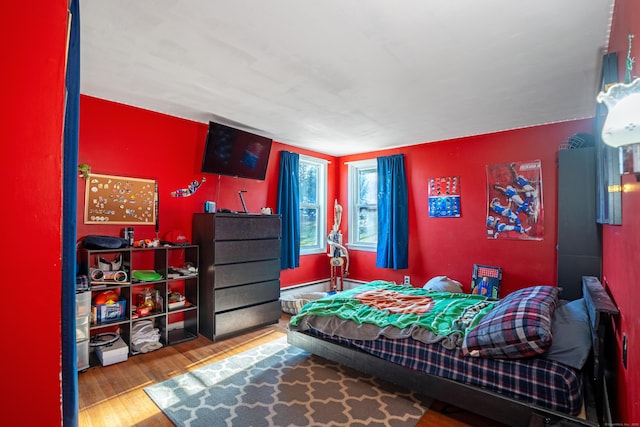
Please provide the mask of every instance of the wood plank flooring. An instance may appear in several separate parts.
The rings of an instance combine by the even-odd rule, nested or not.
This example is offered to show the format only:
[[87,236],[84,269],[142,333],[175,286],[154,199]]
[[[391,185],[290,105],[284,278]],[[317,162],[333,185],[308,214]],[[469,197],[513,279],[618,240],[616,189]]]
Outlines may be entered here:
[[[279,323],[261,328],[214,343],[201,336],[196,339],[173,346],[165,347],[156,351],[131,357],[125,362],[103,367],[92,357],[92,367],[78,375],[79,405],[79,427],[128,427],[132,426],[167,427],[173,426],[172,422],[167,418],[146,394],[143,389],[148,386],[165,380],[225,358],[286,335],[286,326],[290,316],[284,313]],[[436,401],[432,407],[419,422],[418,427],[496,427],[496,423]]]

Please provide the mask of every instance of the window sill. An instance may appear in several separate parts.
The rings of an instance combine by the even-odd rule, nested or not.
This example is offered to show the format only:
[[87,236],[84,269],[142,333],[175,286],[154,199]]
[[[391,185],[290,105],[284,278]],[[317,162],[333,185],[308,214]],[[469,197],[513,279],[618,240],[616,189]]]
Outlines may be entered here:
[[316,248],[318,249],[313,249],[301,250],[300,253],[301,256],[306,255],[308,255],[321,254],[326,252],[325,248]]
[[351,250],[358,250],[363,251],[376,252],[377,248],[376,245],[364,244],[347,244],[348,249]]

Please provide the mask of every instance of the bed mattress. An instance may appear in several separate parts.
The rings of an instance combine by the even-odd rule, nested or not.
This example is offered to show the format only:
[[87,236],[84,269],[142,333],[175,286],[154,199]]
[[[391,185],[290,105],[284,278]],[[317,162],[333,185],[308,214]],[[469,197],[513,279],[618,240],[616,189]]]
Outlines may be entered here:
[[440,345],[428,344],[410,338],[402,339],[393,339],[382,336],[375,340],[353,340],[327,335],[311,328],[305,333],[349,347],[355,348],[380,358],[411,369],[463,383],[484,388],[508,397],[549,409],[572,415],[580,414],[583,398],[581,373],[563,364],[546,359],[536,357],[519,359],[476,358],[462,355],[459,347],[451,351]]

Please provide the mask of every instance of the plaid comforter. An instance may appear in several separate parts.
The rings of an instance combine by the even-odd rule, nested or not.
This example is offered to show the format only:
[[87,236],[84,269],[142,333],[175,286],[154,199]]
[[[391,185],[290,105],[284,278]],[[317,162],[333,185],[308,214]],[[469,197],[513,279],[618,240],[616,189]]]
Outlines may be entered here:
[[392,339],[382,336],[375,340],[352,340],[336,337],[331,337],[311,329],[307,333],[347,346],[357,348],[380,358],[408,368],[460,382],[485,388],[492,391],[527,403],[573,415],[578,414],[582,407],[582,383],[580,374],[567,366],[550,360],[539,358],[509,359],[475,358],[462,356],[460,348],[451,350],[439,345],[433,345],[410,339]]

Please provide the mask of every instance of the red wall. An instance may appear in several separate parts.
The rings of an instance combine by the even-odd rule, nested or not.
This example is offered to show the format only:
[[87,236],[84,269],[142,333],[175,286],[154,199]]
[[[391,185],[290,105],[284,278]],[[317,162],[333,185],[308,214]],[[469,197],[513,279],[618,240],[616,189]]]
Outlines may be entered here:
[[[555,284],[556,270],[556,218],[557,155],[558,145],[575,132],[590,130],[591,120],[577,121],[428,144],[416,145],[400,149],[335,158],[274,142],[265,182],[215,175],[204,175],[199,172],[207,128],[206,124],[198,123],[83,95],[81,103],[79,162],[90,164],[94,173],[154,179],[158,181],[160,198],[159,237],[171,230],[180,229],[191,239],[191,220],[193,212],[202,212],[205,200],[217,200],[217,206],[238,210],[242,208],[238,195],[240,189],[248,190],[245,196],[249,212],[256,212],[263,206],[276,207],[279,151],[288,150],[329,159],[328,201],[337,197],[348,215],[347,167],[344,162],[401,152],[405,154],[409,188],[410,214],[409,223],[410,247],[409,269],[400,271],[376,268],[374,252],[351,251],[350,278],[358,280],[385,279],[399,281],[408,273],[415,285],[420,285],[435,275],[447,275],[460,281],[468,288],[474,263],[502,266],[503,270],[503,293],[536,283]],[[545,212],[545,234],[542,241],[491,240],[486,238],[486,164],[538,159],[542,161],[543,201]],[[429,176],[461,176],[462,218],[429,218],[426,208],[426,183]],[[300,268],[282,272],[281,282],[284,287],[328,278],[329,270],[326,254],[302,256]],[[84,179],[78,178],[78,238],[91,234],[120,235],[122,225],[83,224]],[[193,179],[208,179],[193,196],[182,198],[170,197],[171,191],[186,187]],[[136,239],[153,238],[156,234],[154,225],[134,226]],[[341,226],[345,239],[348,234],[346,219]],[[333,218],[333,205],[329,203],[327,216]]]
[[[640,422],[640,401],[637,396],[640,391],[640,368],[637,363],[640,358],[640,318],[638,314],[640,303],[640,292],[638,292],[638,282],[640,259],[640,185],[634,175],[623,175],[622,212],[622,226],[603,226],[603,280],[620,310],[620,316],[616,323],[616,353],[618,364],[615,374],[617,382],[614,401],[617,406],[618,419],[614,420],[624,425]],[[632,42],[631,58],[640,58],[640,2],[633,0],[617,0],[609,46],[609,52],[617,52],[619,61],[619,81],[624,82],[625,61],[628,47],[628,34],[635,34],[635,38]],[[628,364],[626,368],[622,365],[622,343],[623,335],[628,336]],[[633,77],[638,76],[637,61],[632,71]]]
[[[363,280],[383,279],[401,281],[404,275],[410,275],[413,286],[421,286],[431,277],[445,275],[460,281],[468,291],[474,264],[502,266],[503,274],[501,296],[514,290],[535,284],[556,285],[557,191],[557,147],[575,132],[591,132],[591,120],[576,121],[414,146],[380,152],[347,156],[340,159],[340,196],[347,216],[347,167],[345,162],[398,153],[404,153],[409,191],[409,268],[405,270],[375,269],[375,253],[351,250],[351,277]],[[542,166],[544,221],[544,237],[542,241],[496,240],[486,238],[487,191],[486,186],[486,164],[541,160]],[[459,176],[461,193],[461,218],[429,218],[427,207],[427,183],[429,178],[440,176]]]
[[[13,391],[3,398],[3,420],[10,425],[24,424],[24,416],[30,412],[34,383],[38,390],[38,419],[45,425],[61,424],[60,337],[62,182],[61,178],[64,63],[67,1],[45,1],[27,10],[17,2],[5,4],[4,53],[11,66],[2,68],[4,119],[7,126],[1,126],[3,165],[0,172],[13,209],[3,210],[10,226],[4,227],[8,253],[3,254],[4,283],[24,285],[23,290],[38,296],[25,303],[13,296],[0,311],[5,325],[13,325],[33,335],[22,343],[6,342],[2,361],[12,368],[5,373],[4,382],[11,385]],[[447,274],[468,284],[472,263],[497,263],[505,268],[504,286],[507,291],[532,282],[555,282],[555,223],[556,197],[555,148],[568,135],[588,128],[587,122],[574,122],[391,150],[374,155],[405,152],[410,189],[410,272],[416,284],[436,274]],[[83,96],[81,108],[80,162],[92,164],[95,173],[110,173],[158,179],[161,193],[160,234],[177,227],[190,234],[190,214],[201,210],[202,202],[217,195],[217,176],[213,176],[192,199],[173,200],[165,193],[181,187],[196,179],[207,126]],[[623,332],[629,336],[629,367],[618,366],[619,421],[628,423],[640,421],[637,394],[640,388],[638,369],[633,363],[638,360],[638,293],[634,288],[637,275],[640,195],[633,177],[625,177],[626,188],[623,197],[623,226],[604,226],[604,280],[622,312],[617,325],[619,352]],[[537,158],[543,161],[545,225],[548,234],[542,242],[493,242],[483,238],[484,166],[488,163]],[[426,216],[426,202],[420,200],[426,178],[436,175],[459,175],[462,179],[462,217],[458,219],[431,219]],[[237,189],[249,189],[248,209],[275,205],[276,161],[272,161],[266,182],[248,182],[222,177],[218,205],[238,210]],[[640,4],[631,0],[617,0],[610,46],[624,61],[628,33],[640,33],[638,20]],[[299,269],[282,272],[283,286],[327,277],[326,255],[304,256]],[[373,254],[352,250],[352,277],[356,279],[386,278],[398,281],[406,272],[375,269]],[[318,155],[331,161],[329,201],[337,197],[346,210],[346,160],[373,157],[369,155],[350,156],[339,159]],[[120,234],[120,227],[85,226],[79,216],[78,237],[88,234]],[[136,227],[136,237],[153,237],[153,227]],[[281,148],[304,152],[276,142],[271,160]],[[637,38],[631,56],[640,57]],[[24,274],[37,269],[38,278]],[[332,218],[331,205],[326,213]]]
[[[616,371],[617,387],[614,402],[618,405],[619,421],[625,423],[637,422],[640,418],[640,404],[637,397],[640,386],[640,369],[636,363],[640,360],[638,340],[640,340],[640,322],[637,314],[640,303],[640,296],[638,290],[638,266],[640,266],[640,209],[640,184],[634,174],[624,174],[623,178],[622,211],[622,226],[605,226],[603,233],[603,279],[620,311],[620,315],[616,322],[616,343],[615,352],[618,363]],[[628,337],[628,364],[626,369],[622,363],[622,344],[623,334]]]
[[[256,214],[263,207],[270,207],[275,211],[277,200],[279,153],[283,149],[329,160],[328,200],[335,199],[335,161],[333,157],[273,142],[266,178],[262,181],[201,173],[200,169],[208,124],[194,122],[88,96],[81,96],[79,163],[90,164],[93,173],[151,179],[158,180],[159,204],[159,237],[172,230],[182,230],[191,241],[191,220],[194,212],[204,212],[204,203],[208,200],[217,201],[217,208],[228,208],[235,211],[242,210],[241,202],[238,194],[239,190],[248,190],[244,195],[248,211]],[[282,287],[328,277],[328,265],[324,254],[302,257],[300,268],[283,271],[281,277]],[[123,225],[84,224],[85,181],[78,177],[78,200],[77,231],[78,239],[90,234],[120,236]],[[187,187],[189,183],[203,178],[207,180],[192,196],[180,198],[170,196],[172,191]],[[151,225],[134,226],[135,239],[155,238],[155,227]]]
[[28,7],[19,2],[3,3],[2,48],[4,60],[0,72],[2,87],[3,120],[0,129],[1,158],[0,179],[3,184],[3,202],[6,206],[2,210],[4,248],[1,261],[4,292],[0,319],[5,328],[2,348],[3,384],[7,385],[1,404],[3,425],[23,425],[31,420],[43,425],[61,425],[61,321],[62,155],[62,131],[64,92],[64,73],[67,26],[67,1],[42,1]]

